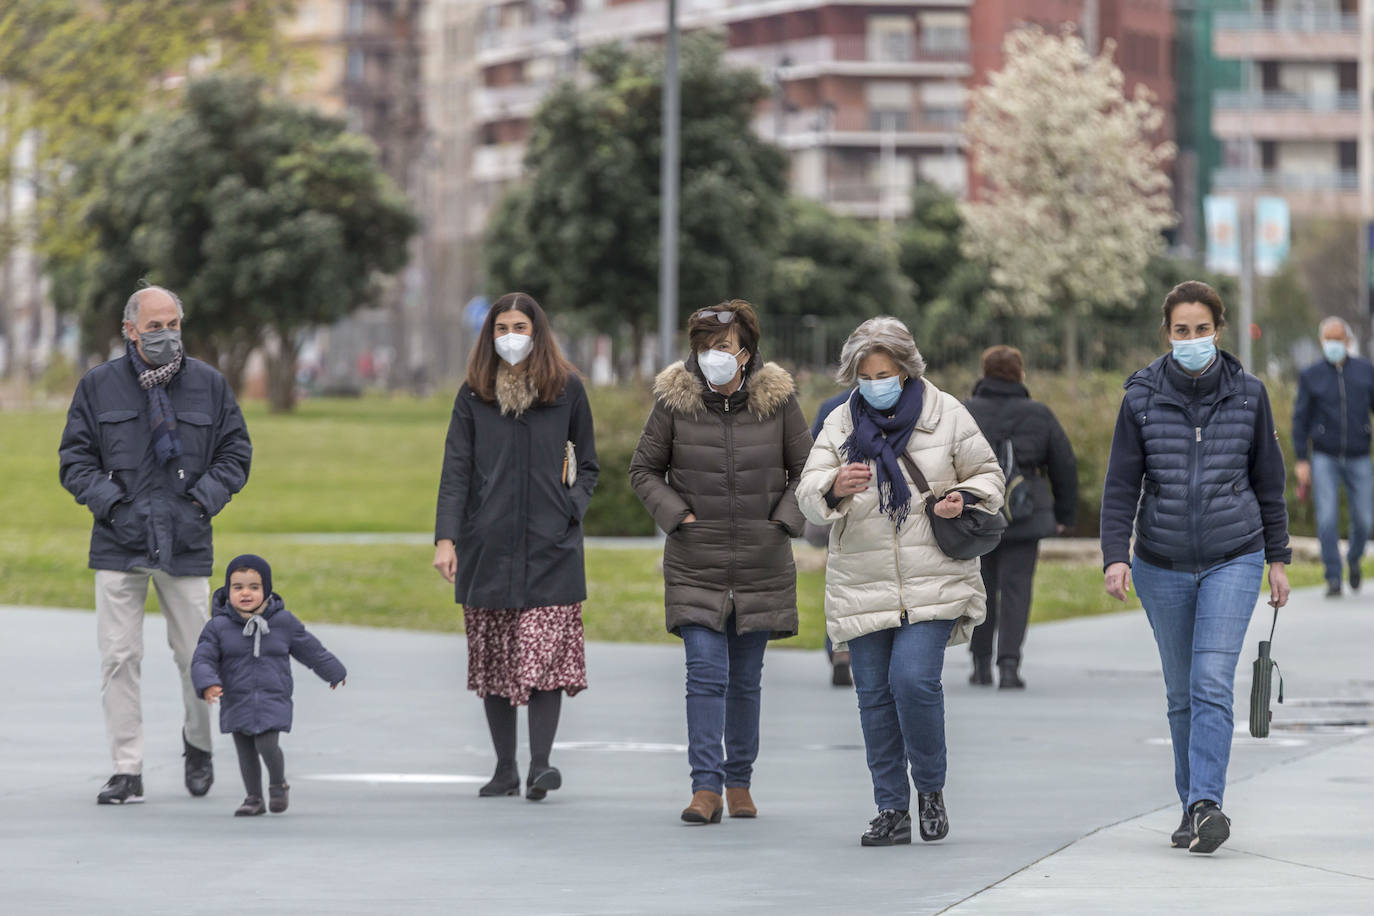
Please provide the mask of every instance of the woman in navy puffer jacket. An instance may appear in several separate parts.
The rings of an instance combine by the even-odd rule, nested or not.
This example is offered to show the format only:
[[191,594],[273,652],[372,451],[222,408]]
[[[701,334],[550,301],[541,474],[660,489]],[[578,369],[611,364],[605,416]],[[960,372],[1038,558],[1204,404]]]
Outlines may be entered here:
[[1233,356],[1217,349],[1217,337],[1225,324],[1223,304],[1214,289],[1193,280],[1173,288],[1163,305],[1163,326],[1173,350],[1129,378],[1116,426],[1104,488],[1100,526],[1107,593],[1123,601],[1133,578],[1155,636],[1162,663],[1175,767],[1175,784],[1185,812],[1171,843],[1208,854],[1228,838],[1230,820],[1220,811],[1233,731],[1233,689],[1238,656],[1259,595],[1265,562],[1269,564],[1270,605],[1276,608],[1287,602],[1289,587],[1284,566],[1291,560],[1284,495],[1285,472],[1267,391]]
[[212,616],[203,629],[192,663],[191,676],[197,693],[210,703],[221,700],[220,731],[233,735],[247,795],[236,816],[264,814],[259,756],[267,765],[269,773],[270,810],[277,814],[287,810],[288,790],[284,775],[284,757],[278,745],[280,732],[291,730],[293,682],[289,658],[295,657],[335,688],[346,681],[346,667],[285,608],[282,598],[273,592],[269,563],[256,555],[242,555],[228,563],[225,586],[213,595]]

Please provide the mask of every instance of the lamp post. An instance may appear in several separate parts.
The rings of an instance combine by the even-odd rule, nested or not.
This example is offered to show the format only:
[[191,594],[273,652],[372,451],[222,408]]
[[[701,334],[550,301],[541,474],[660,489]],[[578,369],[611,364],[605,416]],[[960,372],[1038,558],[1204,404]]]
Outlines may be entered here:
[[678,56],[677,0],[668,0],[663,97],[662,157],[661,172],[661,241],[659,311],[659,345],[660,367],[668,365],[674,354],[674,335],[678,312],[678,224],[680,96]]

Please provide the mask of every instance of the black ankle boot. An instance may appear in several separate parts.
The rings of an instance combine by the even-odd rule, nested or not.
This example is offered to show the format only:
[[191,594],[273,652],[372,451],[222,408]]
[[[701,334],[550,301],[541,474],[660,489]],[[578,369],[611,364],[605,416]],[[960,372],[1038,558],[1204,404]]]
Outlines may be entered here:
[[514,763],[505,764],[499,763],[491,781],[479,788],[479,797],[490,797],[515,796],[520,794],[521,785],[518,769]]
[[973,664],[973,669],[969,679],[970,684],[978,686],[990,686],[993,682],[991,657],[972,656]]
[[1013,661],[998,663],[999,673],[999,689],[1023,689],[1027,686],[1018,673],[1019,664]]
[[544,799],[549,791],[555,790],[561,787],[561,773],[556,767],[548,766],[536,766],[532,763],[527,780],[527,789],[526,796],[528,800],[536,801]]

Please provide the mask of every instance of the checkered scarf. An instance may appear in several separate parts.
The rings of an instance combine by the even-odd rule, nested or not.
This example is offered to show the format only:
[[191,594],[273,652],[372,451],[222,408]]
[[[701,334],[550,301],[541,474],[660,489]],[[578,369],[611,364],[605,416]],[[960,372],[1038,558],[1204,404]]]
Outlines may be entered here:
[[137,373],[140,386],[146,393],[148,401],[150,426],[152,431],[155,454],[159,464],[164,464],[183,453],[182,444],[176,430],[176,420],[172,405],[164,387],[180,370],[183,364],[183,355],[179,351],[173,360],[164,366],[153,368],[144,361],[132,341],[126,341],[126,352]]

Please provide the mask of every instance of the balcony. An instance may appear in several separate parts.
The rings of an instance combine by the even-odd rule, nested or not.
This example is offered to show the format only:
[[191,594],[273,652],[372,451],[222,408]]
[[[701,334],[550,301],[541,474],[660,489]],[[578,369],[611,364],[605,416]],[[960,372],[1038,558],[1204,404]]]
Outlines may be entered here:
[[824,201],[832,211],[841,215],[867,219],[877,219],[889,216],[899,219],[909,216],[912,208],[912,185],[900,184],[884,189],[880,184],[865,182],[836,182],[827,187]]
[[[861,108],[831,110],[813,108],[783,113],[769,112],[756,118],[752,125],[757,134],[790,150],[818,147],[879,147],[890,141],[895,148],[963,148],[962,113],[941,110],[903,112],[886,122],[882,114]],[[891,130],[883,130],[885,122]]]
[[1249,170],[1237,168],[1223,168],[1212,171],[1213,193],[1244,191],[1286,198],[1294,215],[1312,216],[1356,217],[1359,213],[1358,172],[1351,170],[1343,170],[1324,172],[1291,172],[1275,170]]
[[479,146],[473,151],[472,166],[472,179],[478,182],[499,182],[519,177],[522,171],[525,148],[523,144],[510,143],[506,144]]
[[501,87],[487,87],[479,89],[474,93],[474,115],[477,122],[482,123],[513,118],[527,118],[531,117],[545,94],[550,90],[553,83],[542,81]]
[[[638,0],[585,12],[565,21],[546,20],[535,24],[482,32],[478,39],[478,65],[486,66],[508,60],[522,59],[571,43],[586,47],[617,40],[627,41],[660,35],[666,30],[666,0]],[[832,0],[678,0],[679,27],[685,31],[716,26],[829,5]],[[930,60],[933,53],[940,61],[946,53],[958,54],[963,61],[967,61],[968,51],[948,52],[926,49],[912,54],[912,64]],[[968,9],[973,0],[941,0],[939,8]],[[846,0],[851,5],[891,6],[891,0]],[[837,59],[866,62],[871,60],[866,53],[854,57]]]
[[1256,137],[1272,139],[1347,140],[1357,138],[1359,131],[1358,93],[1342,92],[1314,94],[1275,92],[1252,92],[1218,91],[1213,96],[1213,132],[1221,138]]
[[1217,12],[1214,21],[1213,50],[1217,57],[1227,59],[1303,60],[1312,61],[1353,60],[1358,57],[1358,17],[1353,14],[1303,12],[1275,13]]
[[849,36],[823,36],[782,43],[733,48],[726,52],[726,60],[734,65],[751,67],[777,75],[784,80],[810,79],[822,74],[859,76],[963,78],[972,75],[968,49],[926,49],[914,40],[878,40],[859,35]]

